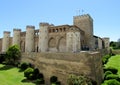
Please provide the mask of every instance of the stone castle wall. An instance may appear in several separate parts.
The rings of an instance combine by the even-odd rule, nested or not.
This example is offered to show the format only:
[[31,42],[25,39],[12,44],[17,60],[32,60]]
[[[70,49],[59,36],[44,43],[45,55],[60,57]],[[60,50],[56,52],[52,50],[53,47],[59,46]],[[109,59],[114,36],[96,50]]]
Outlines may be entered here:
[[67,80],[70,74],[77,74],[75,75],[83,74],[88,76],[94,80],[98,82],[98,85],[102,82],[102,72],[103,74],[102,67],[101,57],[100,53],[96,52],[91,53],[87,52],[75,53],[36,53],[32,52],[34,53],[22,53],[22,57],[21,61],[24,62],[29,62],[35,65],[35,67],[39,68],[39,69],[44,75],[46,83],[46,85],[50,85],[50,84],[49,80],[51,76],[57,76],[59,81],[63,82],[62,83],[62,85],[67,85]]

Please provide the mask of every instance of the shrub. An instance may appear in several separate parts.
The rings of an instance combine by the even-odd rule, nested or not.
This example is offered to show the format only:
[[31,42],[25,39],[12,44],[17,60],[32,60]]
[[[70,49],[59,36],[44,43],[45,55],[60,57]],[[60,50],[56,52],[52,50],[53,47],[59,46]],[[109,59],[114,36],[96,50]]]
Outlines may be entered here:
[[42,73],[40,73],[35,77],[38,79],[44,79],[44,77]]
[[45,83],[44,79],[37,79],[35,82],[35,84],[39,85],[40,84],[44,84]]
[[103,64],[105,64],[109,61],[107,60],[112,56],[108,55],[104,55],[106,56],[103,56],[102,61]]
[[51,78],[50,76],[50,82],[53,83],[57,82],[57,77],[56,76],[52,76]]
[[109,71],[110,71],[114,74],[115,74],[119,71],[115,68],[113,67],[107,67],[109,68],[104,68],[104,72]]
[[112,74],[112,72],[110,71],[106,71],[104,74],[104,79],[105,79],[107,75]]
[[111,80],[107,80],[106,85],[120,85],[120,82],[115,79],[109,79]]
[[119,76],[115,74],[111,74],[107,75],[105,79],[107,80],[112,79],[119,79]]
[[10,64],[14,65],[15,62],[20,59],[21,54],[20,49],[18,45],[12,45],[14,46],[10,46],[6,52],[6,59],[8,64]]
[[27,69],[29,65],[26,63],[25,62],[21,63],[21,65],[19,67],[20,69],[24,71],[25,70]]
[[0,63],[4,63],[2,62],[5,61],[5,54],[0,54]]
[[33,80],[33,73],[34,69],[30,67],[29,67],[24,71],[24,75],[27,79],[32,80]]
[[54,84],[59,85],[61,85],[61,83],[62,82],[58,81]]

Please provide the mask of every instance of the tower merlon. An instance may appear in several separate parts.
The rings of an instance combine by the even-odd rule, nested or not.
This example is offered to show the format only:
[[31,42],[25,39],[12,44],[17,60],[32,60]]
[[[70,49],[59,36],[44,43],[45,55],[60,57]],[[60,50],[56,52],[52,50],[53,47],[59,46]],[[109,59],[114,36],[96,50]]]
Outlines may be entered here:
[[72,18],[77,19],[84,19],[88,18],[93,21],[92,17],[88,14],[84,14],[84,15],[75,16]]
[[49,23],[43,22],[42,22],[38,25],[41,26],[49,26]]
[[4,34],[10,34],[12,32],[8,31],[4,31]]
[[28,26],[27,24],[26,29],[35,29],[35,26],[29,25]]
[[15,28],[14,27],[13,31],[21,31],[21,29]]

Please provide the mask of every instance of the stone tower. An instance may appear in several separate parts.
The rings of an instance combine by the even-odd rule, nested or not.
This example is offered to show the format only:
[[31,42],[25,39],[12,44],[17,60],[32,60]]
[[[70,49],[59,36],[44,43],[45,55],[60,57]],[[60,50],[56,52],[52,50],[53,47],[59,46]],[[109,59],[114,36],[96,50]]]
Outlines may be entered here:
[[105,48],[109,48],[110,40],[110,39],[106,37],[104,38],[103,39],[105,44]]
[[85,32],[85,45],[89,47],[90,50],[92,50],[94,46],[93,43],[94,43],[93,40],[94,42],[93,37],[93,20],[90,16],[89,14],[84,14],[86,15],[74,16],[73,23],[75,25]]
[[81,50],[80,36],[80,33],[78,29],[73,27],[71,27],[69,32],[68,32],[66,36],[67,40],[67,50],[66,48],[67,52],[76,52]]
[[47,23],[41,23],[39,25],[40,27],[39,32],[40,32],[39,37],[39,52],[44,52],[48,51],[48,32],[49,24]]
[[26,26],[26,33],[25,46],[25,52],[34,52],[34,46],[35,48],[34,44],[35,46],[34,42],[34,38],[35,32],[34,33],[35,27],[33,26]]
[[10,32],[8,31],[4,31],[4,36],[2,42],[2,52],[6,52],[9,47],[10,41]]
[[16,45],[18,45],[20,48],[20,40],[21,36],[20,38],[21,34],[20,36],[21,32],[21,29],[13,29],[13,43],[11,44]]

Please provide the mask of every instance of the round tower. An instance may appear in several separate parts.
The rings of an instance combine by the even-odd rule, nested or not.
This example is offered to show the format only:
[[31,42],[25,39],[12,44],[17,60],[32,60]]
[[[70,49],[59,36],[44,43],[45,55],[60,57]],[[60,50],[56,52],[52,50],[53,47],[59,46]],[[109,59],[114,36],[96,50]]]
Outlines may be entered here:
[[6,52],[9,47],[10,41],[10,32],[8,31],[4,31],[4,36],[2,42],[2,52]]
[[20,48],[20,38],[21,34],[20,36],[21,32],[21,29],[13,29],[13,45],[18,45]]
[[26,32],[25,45],[25,52],[34,52],[34,46],[35,48],[34,44],[35,46],[34,42],[35,28],[34,26],[26,26]]
[[44,52],[48,51],[48,32],[49,24],[47,23],[41,23],[39,25],[40,27],[39,32],[40,32],[39,37],[39,52]]
[[66,48],[67,52],[77,52],[81,50],[81,44],[80,40],[81,34],[80,36],[80,31],[76,30],[78,29],[73,27],[71,28],[70,29],[67,34],[66,36],[67,40],[67,50]]
[[93,38],[93,20],[89,14],[84,14],[86,15],[74,16],[73,23],[75,25],[85,32],[85,39],[84,39],[86,46],[88,46],[90,50],[92,50],[94,45]]

